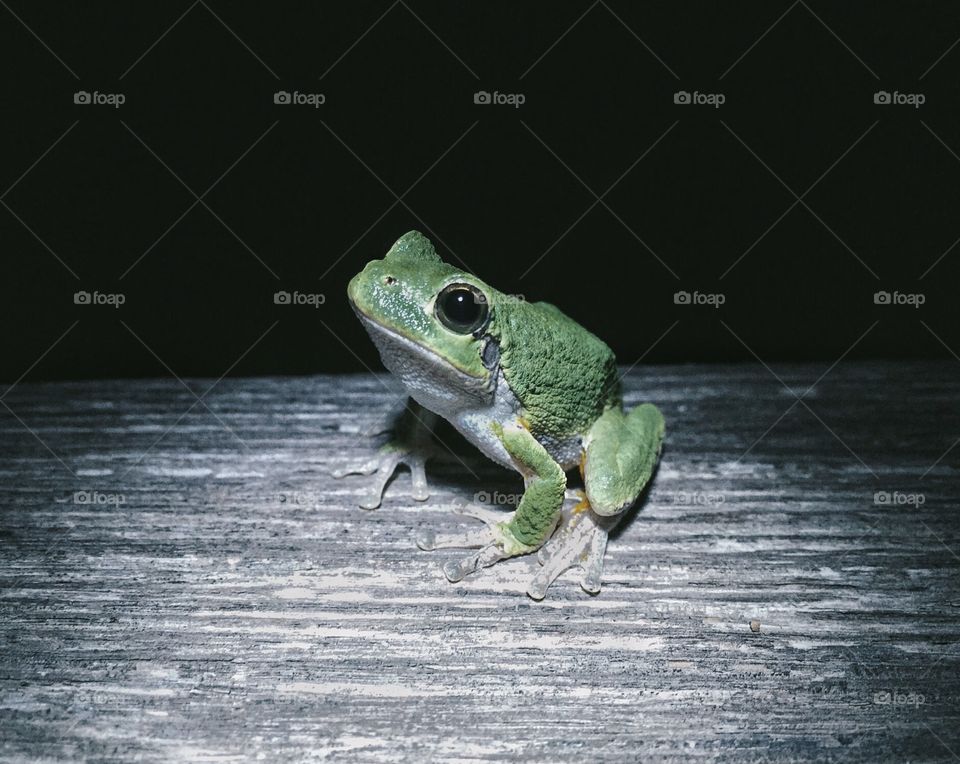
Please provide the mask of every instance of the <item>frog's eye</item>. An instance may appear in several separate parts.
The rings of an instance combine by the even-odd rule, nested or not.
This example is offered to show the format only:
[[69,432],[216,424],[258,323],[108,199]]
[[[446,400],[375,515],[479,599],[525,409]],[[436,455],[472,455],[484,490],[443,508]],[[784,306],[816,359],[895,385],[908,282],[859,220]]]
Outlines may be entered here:
[[452,331],[461,334],[470,334],[485,324],[488,314],[488,305],[485,295],[478,289],[472,285],[461,283],[455,283],[447,286],[438,294],[435,304],[435,312],[437,317],[443,325]]

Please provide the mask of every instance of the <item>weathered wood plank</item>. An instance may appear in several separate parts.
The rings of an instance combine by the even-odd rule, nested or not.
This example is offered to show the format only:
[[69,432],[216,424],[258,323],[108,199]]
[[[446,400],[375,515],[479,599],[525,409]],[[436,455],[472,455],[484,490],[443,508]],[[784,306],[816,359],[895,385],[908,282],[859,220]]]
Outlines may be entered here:
[[[952,362],[905,365],[843,363],[806,394],[812,413],[760,365],[663,367],[632,371],[625,380],[628,403],[655,401],[669,422],[665,458],[647,502],[610,544],[603,593],[588,597],[568,573],[539,604],[522,595],[529,560],[509,561],[455,586],[444,580],[438,566],[458,553],[421,553],[411,541],[420,527],[454,530],[466,521],[450,514],[451,504],[482,490],[515,493],[521,484],[447,432],[441,436],[454,448],[429,469],[434,493],[425,505],[410,500],[407,475],[399,476],[382,509],[367,513],[354,506],[364,478],[329,479],[329,470],[375,447],[370,431],[400,396],[390,379],[370,376],[222,380],[199,405],[175,380],[19,384],[4,400],[16,414],[0,416],[0,636],[0,757],[11,760],[477,759],[593,760],[652,759],[953,760],[960,751],[960,591],[959,446],[943,456],[960,435],[960,377]],[[798,394],[816,381],[826,367],[791,364],[774,369]],[[924,497],[921,505],[875,504],[877,491]],[[95,492],[105,503],[76,503],[77,491]],[[200,394],[211,382],[189,382]]]

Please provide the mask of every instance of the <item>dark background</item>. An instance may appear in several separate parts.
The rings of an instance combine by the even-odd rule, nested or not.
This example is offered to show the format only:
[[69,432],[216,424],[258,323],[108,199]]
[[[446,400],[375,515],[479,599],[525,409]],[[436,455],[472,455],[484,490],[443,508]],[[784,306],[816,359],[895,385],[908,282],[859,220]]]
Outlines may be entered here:
[[[137,2],[56,3],[7,0],[0,10],[0,64],[4,72],[0,240],[2,251],[3,379],[138,376],[302,373],[380,368],[375,352],[344,300],[347,280],[409,228],[430,234],[440,253],[506,292],[552,301],[611,344],[622,362],[819,359],[944,357],[960,347],[956,306],[960,245],[960,160],[960,15],[955,2],[568,2],[353,2],[347,3]],[[122,107],[73,104],[77,90],[125,94]],[[273,104],[277,90],[325,94],[322,107]],[[274,304],[277,290],[326,295],[320,308]],[[477,90],[524,94],[522,107],[473,104]],[[123,307],[74,304],[77,290],[124,294]],[[674,104],[678,90],[724,94],[723,107]],[[922,107],[874,104],[877,90],[924,94]],[[674,304],[676,291],[723,294],[722,308]],[[874,304],[878,290],[924,295],[923,307]],[[633,165],[601,203],[594,202]]]

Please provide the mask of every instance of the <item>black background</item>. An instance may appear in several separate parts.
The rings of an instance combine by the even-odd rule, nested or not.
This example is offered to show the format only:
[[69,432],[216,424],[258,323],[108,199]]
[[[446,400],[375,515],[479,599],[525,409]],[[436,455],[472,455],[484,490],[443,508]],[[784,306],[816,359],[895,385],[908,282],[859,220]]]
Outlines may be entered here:
[[[445,259],[465,266],[503,291],[554,302],[612,345],[621,362],[813,359],[947,357],[960,347],[956,303],[960,245],[960,161],[960,12],[956,3],[828,2],[456,2],[244,3],[240,2],[62,3],[9,0],[0,11],[0,61],[4,74],[0,239],[3,255],[3,379],[43,378],[298,373],[379,369],[376,354],[344,300],[346,280],[410,228],[428,233]],[[77,90],[125,94],[123,107],[73,104]],[[122,308],[73,304],[77,290],[125,295]],[[325,94],[322,107],[273,104],[277,90]],[[322,307],[276,305],[277,290],[325,294]],[[723,107],[674,104],[678,90],[724,94]],[[922,107],[874,104],[877,90],[924,94]],[[923,307],[874,304],[878,290],[924,294]],[[478,90],[524,94],[522,107],[474,104]],[[674,304],[678,290],[724,295],[721,308]],[[632,166],[601,203],[593,203]]]

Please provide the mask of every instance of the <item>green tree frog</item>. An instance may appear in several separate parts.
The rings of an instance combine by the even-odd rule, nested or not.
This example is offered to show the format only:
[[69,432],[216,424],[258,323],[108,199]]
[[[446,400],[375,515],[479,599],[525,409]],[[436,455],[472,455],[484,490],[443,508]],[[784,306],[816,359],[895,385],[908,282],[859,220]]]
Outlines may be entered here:
[[[471,274],[442,261],[427,238],[414,230],[401,237],[381,260],[373,260],[349,282],[347,298],[377,347],[386,368],[401,380],[411,399],[393,426],[393,439],[370,461],[334,472],[335,476],[376,473],[371,491],[360,506],[376,508],[395,469],[402,464],[411,468],[414,499],[428,499],[425,463],[431,452],[432,427],[440,415],[486,456],[523,476],[524,493],[511,514],[479,506],[463,506],[461,513],[484,522],[481,528],[458,534],[422,533],[417,542],[421,549],[458,548],[478,550],[461,560],[443,566],[447,578],[452,582],[503,559],[537,552],[541,566],[526,589],[533,599],[542,599],[551,583],[568,568],[579,566],[584,591],[599,593],[608,534],[649,483],[658,461],[666,425],[657,407],[646,403],[624,413],[615,357],[607,345],[551,304],[531,303],[501,293]],[[567,471],[578,468],[583,482],[580,501],[568,509]]]

